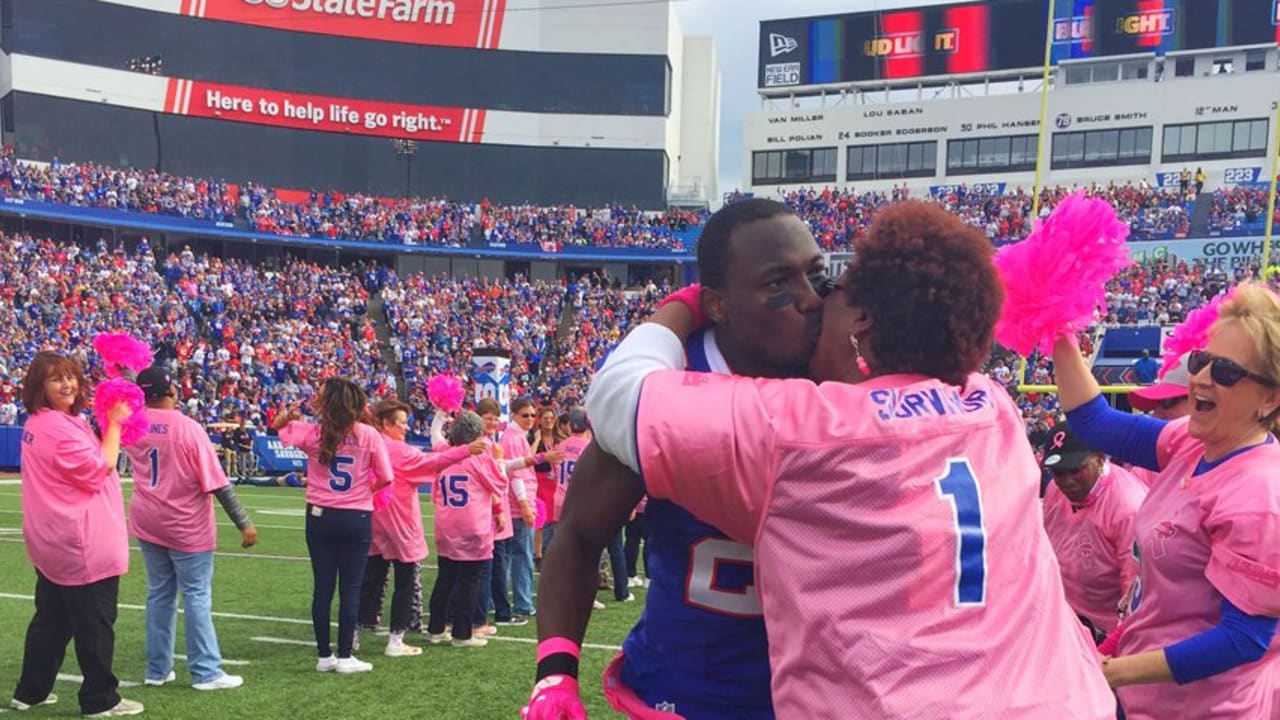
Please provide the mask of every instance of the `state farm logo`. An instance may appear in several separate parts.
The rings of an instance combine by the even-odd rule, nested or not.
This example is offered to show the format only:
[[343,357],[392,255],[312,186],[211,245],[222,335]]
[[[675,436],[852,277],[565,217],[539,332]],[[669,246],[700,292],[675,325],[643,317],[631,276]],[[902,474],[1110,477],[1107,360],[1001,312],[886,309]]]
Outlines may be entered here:
[[405,23],[418,23],[434,25],[453,25],[457,6],[450,0],[243,0],[250,6],[264,5],[276,9],[287,9],[297,12],[308,12],[325,15],[382,20]]
[[780,55],[791,53],[798,48],[798,42],[793,38],[775,33],[770,33],[769,37],[771,57],[776,57]]

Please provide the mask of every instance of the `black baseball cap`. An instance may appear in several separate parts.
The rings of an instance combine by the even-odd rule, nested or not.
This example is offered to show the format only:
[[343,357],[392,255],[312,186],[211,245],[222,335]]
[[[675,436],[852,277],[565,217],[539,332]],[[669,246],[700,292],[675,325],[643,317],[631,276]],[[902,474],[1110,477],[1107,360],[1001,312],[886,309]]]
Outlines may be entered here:
[[159,366],[151,366],[139,373],[135,382],[143,391],[145,400],[149,402],[163,398],[170,394],[173,382],[168,371]]
[[1060,471],[1071,472],[1079,469],[1087,460],[1090,456],[1097,453],[1075,434],[1064,425],[1050,430],[1049,438],[1044,448],[1043,466],[1050,471]]

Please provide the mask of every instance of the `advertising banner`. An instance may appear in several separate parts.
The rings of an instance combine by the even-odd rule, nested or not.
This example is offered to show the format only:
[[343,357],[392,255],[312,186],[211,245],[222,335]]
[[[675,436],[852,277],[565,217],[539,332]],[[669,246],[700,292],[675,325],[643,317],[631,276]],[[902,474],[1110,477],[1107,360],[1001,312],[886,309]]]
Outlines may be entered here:
[[511,353],[506,350],[487,348],[478,348],[473,350],[471,362],[471,374],[474,384],[474,400],[478,403],[481,399],[488,398],[496,400],[500,407],[502,422],[509,418],[510,394],[510,379]]
[[479,48],[497,48],[500,40],[507,0],[182,0],[181,13],[187,16],[266,27],[284,30],[426,45]]
[[267,474],[281,474],[296,471],[302,472],[306,466],[306,455],[300,450],[283,444],[277,436],[258,435],[253,438],[253,451],[258,460],[259,464]]
[[479,143],[483,138],[486,110],[439,107],[312,95],[172,78],[168,82],[164,108],[168,113],[298,129],[451,143]]

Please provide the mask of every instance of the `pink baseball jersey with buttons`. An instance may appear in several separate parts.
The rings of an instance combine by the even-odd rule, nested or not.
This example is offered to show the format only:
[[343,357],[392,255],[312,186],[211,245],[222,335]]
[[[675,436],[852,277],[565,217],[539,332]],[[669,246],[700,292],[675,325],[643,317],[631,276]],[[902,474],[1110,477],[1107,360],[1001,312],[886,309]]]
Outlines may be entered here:
[[551,469],[556,482],[555,503],[553,516],[557,520],[561,517],[565,500],[574,469],[578,460],[590,442],[590,438],[574,435],[564,440],[556,449],[564,453],[564,457],[560,463]]
[[[1193,475],[1203,456],[1203,444],[1190,436],[1185,418],[1166,425],[1159,438],[1158,455],[1162,470],[1137,515],[1135,527],[1139,566],[1139,585],[1135,590],[1119,652],[1122,656],[1163,648],[1217,625],[1222,597],[1251,615],[1280,616],[1280,475],[1280,445],[1273,440],[1230,457],[1200,475]],[[1280,679],[1280,658],[1274,648],[1265,659],[1184,685],[1167,684],[1129,686],[1117,691],[1129,717],[1135,720],[1151,720],[1175,717],[1208,720],[1271,717],[1273,697]]]
[[436,551],[440,556],[459,561],[486,560],[492,558],[495,537],[494,516],[494,498],[503,499],[496,490],[502,479],[501,471],[495,459],[488,453],[471,456],[444,469],[434,487],[433,498],[436,508],[434,523]]
[[404,442],[383,436],[395,479],[391,487],[392,499],[389,505],[372,514],[372,539],[370,553],[388,560],[410,563],[418,562],[428,556],[429,552],[425,537],[418,486],[433,483],[443,469],[466,458],[470,454],[467,447],[453,447],[438,453],[426,453]]
[[[512,523],[510,521],[512,515],[508,513],[508,497],[512,492],[510,478],[500,465],[507,460],[504,450],[503,460],[499,460],[499,473],[495,481],[494,490],[495,495],[502,500],[501,508],[506,517],[501,530],[495,530],[494,541],[510,539],[514,535]],[[500,442],[488,439],[489,446],[487,450],[491,455],[500,446]],[[519,517],[518,513],[514,516]]]
[[[504,459],[508,461],[533,455],[531,447],[523,430],[517,425],[513,423],[507,426],[502,435],[500,443],[503,451]],[[525,467],[508,472],[512,481],[519,479],[523,481],[527,500],[532,503],[536,496],[537,482],[536,471],[531,467]],[[520,518],[520,507],[513,488],[508,491],[508,519]]]
[[321,428],[318,424],[302,421],[292,421],[279,432],[281,442],[299,449],[308,456],[306,502],[315,506],[336,509],[373,510],[372,477],[391,484],[394,477],[385,445],[380,434],[373,427],[357,422],[351,432],[342,440],[331,462],[326,465],[319,460]]
[[138,442],[125,449],[134,471],[134,490],[130,504],[130,529],[140,539],[182,552],[197,553],[215,550],[218,541],[211,493],[230,485],[206,432],[200,425],[177,410],[146,408],[150,431]]
[[1043,500],[1043,516],[1045,528],[1060,566],[1066,598],[1071,607],[1105,633],[1113,631],[1118,623],[1120,602],[1136,575],[1137,569],[1132,550],[1134,517],[1146,494],[1146,487],[1129,472],[1110,463],[1085,502],[1076,510],[1054,482],[1049,484]]
[[756,583],[765,613],[773,678],[773,703],[778,718],[835,719],[988,720],[993,718],[1098,720],[1115,716],[1115,701],[1100,670],[1092,642],[1065,600],[1057,563],[1039,518],[1039,474],[1019,413],[1003,389],[984,376],[972,375],[963,390],[920,376],[886,376],[857,385],[722,377],[713,374],[664,371],[646,376],[636,418],[640,467],[651,496],[673,500],[755,550]]
[[128,569],[128,540],[120,481],[114,469],[107,467],[99,441],[83,418],[52,409],[44,409],[30,417],[22,429],[21,463],[22,529],[28,556],[33,566],[49,580],[57,585],[78,586],[125,574]]

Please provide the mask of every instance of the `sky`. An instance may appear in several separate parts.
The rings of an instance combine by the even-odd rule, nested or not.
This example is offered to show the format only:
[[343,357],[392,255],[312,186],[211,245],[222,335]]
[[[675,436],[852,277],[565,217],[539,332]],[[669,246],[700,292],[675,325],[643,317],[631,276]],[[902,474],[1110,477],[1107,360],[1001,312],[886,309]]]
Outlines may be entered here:
[[760,21],[765,20],[927,5],[946,4],[937,0],[672,0],[679,11],[683,30],[686,35],[710,35],[714,37],[722,79],[722,91],[719,186],[722,193],[742,186],[742,167],[744,154],[742,125],[745,114],[762,107],[756,91],[756,71]]

